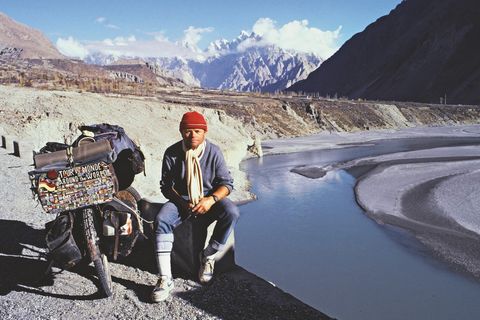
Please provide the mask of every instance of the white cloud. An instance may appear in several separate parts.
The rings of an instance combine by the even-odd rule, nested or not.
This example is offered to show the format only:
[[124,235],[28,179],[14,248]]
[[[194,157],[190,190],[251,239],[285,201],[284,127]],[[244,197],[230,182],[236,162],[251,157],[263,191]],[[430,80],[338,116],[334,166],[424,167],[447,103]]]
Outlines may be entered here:
[[136,42],[136,38],[134,35],[130,35],[132,36],[126,37],[118,36],[113,39],[109,39],[109,38],[103,40],[104,43],[110,46],[127,46],[132,43]]
[[108,38],[101,41],[89,41],[84,43],[85,48],[87,48],[89,52],[99,52],[116,56],[137,57],[180,57],[197,59],[198,53],[189,48],[187,48],[178,43],[169,41],[168,39],[156,36],[148,40],[138,40],[133,36],[128,37],[117,37],[113,39]]
[[114,24],[110,23],[106,17],[100,16],[95,19],[95,22],[101,24],[107,28],[112,29],[120,29],[120,27]]
[[103,45],[108,46],[115,46],[115,45],[112,39],[108,38],[106,39],[105,39],[101,41]]
[[71,36],[66,39],[60,38],[57,39],[56,44],[58,50],[64,55],[70,57],[82,59],[86,57],[87,56],[89,52],[81,43],[71,37]]
[[179,57],[198,60],[204,60],[206,55],[196,46],[201,39],[203,33],[212,32],[214,28],[198,28],[191,26],[184,31],[184,37],[178,41],[170,41],[165,35],[164,31],[158,31],[147,33],[152,39],[140,40],[133,36],[121,36],[114,38],[108,38],[98,41],[84,41],[83,46],[90,52],[101,52],[108,55],[131,57]]
[[[187,59],[202,60],[213,53],[198,48],[198,44],[204,34],[213,31],[213,27],[201,28],[191,26],[184,30],[183,38],[177,41],[169,40],[164,31],[158,31],[147,33],[148,39],[137,39],[134,35],[122,36],[95,41],[77,41],[70,37],[66,39],[58,38],[57,46],[61,52],[68,56],[84,57],[89,53],[99,52],[116,56],[137,57],[181,57]],[[267,18],[257,19],[251,30],[261,37],[255,39],[249,38],[245,40],[238,46],[239,51],[254,46],[264,46],[273,44],[282,48],[314,53],[326,59],[338,49],[338,40],[341,28],[331,31],[325,31],[309,26],[307,20],[294,20],[279,27],[274,20]],[[103,17],[97,17],[98,22],[105,25],[108,20]]]
[[277,29],[276,31],[275,21],[269,18],[259,18],[255,23],[252,29],[255,33],[261,36],[264,36],[265,34],[278,33]]
[[169,41],[168,37],[166,36],[164,31],[154,31],[156,32],[151,32],[145,33],[152,36],[153,36],[155,40],[160,41]]
[[261,36],[261,41],[252,41],[250,38],[239,46],[244,49],[253,46],[262,46],[272,44],[276,45],[284,49],[291,49],[299,51],[314,53],[325,59],[331,56],[339,47],[338,42],[341,26],[332,31],[323,31],[317,28],[308,26],[308,20],[295,20],[287,23],[281,27],[277,27],[276,21],[269,18],[259,18],[252,28],[252,31]]
[[120,27],[116,25],[112,24],[109,23],[109,24],[104,25],[108,28],[113,29],[120,29]]
[[189,26],[188,29],[184,30],[184,37],[182,41],[182,45],[185,47],[190,48],[195,51],[199,52],[200,50],[197,45],[200,40],[201,40],[203,32],[204,33],[211,32],[214,30],[212,27],[202,28],[196,28],[192,26]]

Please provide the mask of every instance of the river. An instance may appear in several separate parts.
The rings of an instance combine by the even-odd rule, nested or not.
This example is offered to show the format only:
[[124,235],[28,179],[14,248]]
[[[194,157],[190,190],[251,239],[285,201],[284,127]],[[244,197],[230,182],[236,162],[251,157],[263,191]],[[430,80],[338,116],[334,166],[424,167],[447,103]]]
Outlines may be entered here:
[[478,319],[480,315],[480,282],[469,275],[455,271],[453,267],[436,258],[408,232],[396,227],[378,224],[366,216],[355,200],[354,192],[355,178],[346,171],[336,171],[321,179],[310,179],[291,172],[292,168],[302,165],[319,165],[346,161],[360,157],[443,146],[480,144],[480,138],[458,138],[433,137],[386,140],[338,149],[319,150],[268,156],[261,159],[251,159],[242,163],[243,169],[247,171],[252,185],[252,190],[259,199],[241,207],[242,216],[236,230],[236,255],[239,265],[269,281],[308,304],[333,317],[341,319]]

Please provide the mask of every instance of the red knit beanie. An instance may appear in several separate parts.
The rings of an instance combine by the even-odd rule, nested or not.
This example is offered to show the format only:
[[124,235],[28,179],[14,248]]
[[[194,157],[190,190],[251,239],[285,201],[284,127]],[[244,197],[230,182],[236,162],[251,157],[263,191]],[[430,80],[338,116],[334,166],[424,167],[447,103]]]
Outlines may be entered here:
[[193,112],[188,112],[184,114],[180,123],[180,130],[187,129],[202,129],[206,131],[207,131],[207,124],[205,119],[203,115],[195,111],[191,111]]

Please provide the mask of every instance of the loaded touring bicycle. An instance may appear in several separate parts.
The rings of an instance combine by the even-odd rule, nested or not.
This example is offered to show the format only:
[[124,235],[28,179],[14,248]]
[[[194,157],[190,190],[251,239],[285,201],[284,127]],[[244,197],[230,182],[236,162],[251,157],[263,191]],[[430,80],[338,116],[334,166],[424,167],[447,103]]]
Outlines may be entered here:
[[144,155],[138,146],[129,138],[121,127],[107,124],[98,124],[78,127],[82,133],[72,145],[50,142],[33,156],[35,169],[29,172],[32,192],[47,214],[55,215],[55,219],[46,224],[46,242],[48,250],[49,270],[54,265],[63,269],[71,268],[81,262],[93,262],[101,288],[106,296],[112,296],[112,284],[108,264],[109,259],[116,260],[118,256],[125,256],[130,253],[138,237],[144,234],[137,204],[141,197],[131,185],[135,175],[144,171]]

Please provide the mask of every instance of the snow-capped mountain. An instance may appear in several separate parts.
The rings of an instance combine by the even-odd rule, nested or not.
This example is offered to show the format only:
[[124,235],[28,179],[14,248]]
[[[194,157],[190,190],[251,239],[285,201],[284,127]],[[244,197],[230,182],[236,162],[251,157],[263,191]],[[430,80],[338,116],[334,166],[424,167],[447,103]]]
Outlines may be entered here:
[[[238,37],[231,41],[223,39],[212,42],[204,53],[209,57],[202,61],[190,60],[178,57],[173,58],[155,57],[142,59],[151,65],[155,65],[166,76],[180,79],[191,86],[199,86],[205,88],[210,88],[243,91],[266,91],[271,92],[284,89],[296,82],[304,79],[321,64],[322,59],[313,54],[304,53],[281,49],[277,46],[264,44],[262,38],[254,33],[242,32]],[[101,64],[118,63],[118,58],[106,56],[97,53],[89,56],[84,60],[88,63]]]
[[185,59],[178,57],[172,58],[149,58],[143,59],[150,65],[156,66],[157,73],[167,77],[179,79],[183,81],[186,84],[193,87],[200,87],[201,85],[200,81],[194,76],[192,70],[189,65],[189,61]]
[[211,56],[217,56],[224,55],[238,52],[241,48],[241,45],[244,44],[246,45],[261,41],[261,37],[253,33],[250,34],[245,31],[241,31],[240,35],[236,38],[231,41],[224,39],[220,39],[210,43],[207,49],[207,53]]
[[242,52],[232,53],[216,57],[212,57],[201,63],[193,61],[189,63],[195,77],[199,79],[202,87],[222,89],[231,89],[241,91],[267,91],[272,92],[276,90],[281,90],[300,80],[305,79],[311,71],[315,70],[320,65],[321,61],[317,56],[311,54],[299,53],[284,50],[274,46],[269,46],[259,47],[253,46]]
[[112,55],[110,54],[106,54],[99,52],[93,52],[85,57],[84,60],[85,63],[99,65],[110,65],[115,63],[122,57]]

